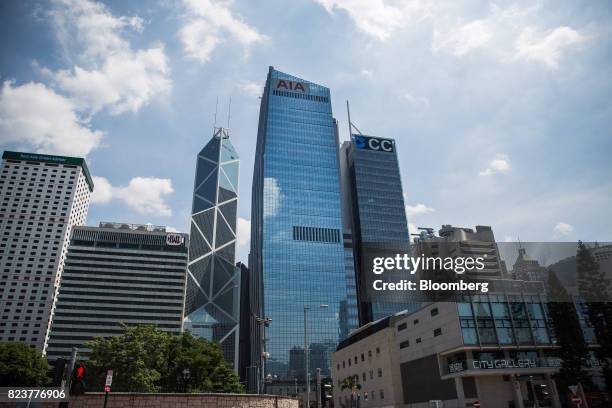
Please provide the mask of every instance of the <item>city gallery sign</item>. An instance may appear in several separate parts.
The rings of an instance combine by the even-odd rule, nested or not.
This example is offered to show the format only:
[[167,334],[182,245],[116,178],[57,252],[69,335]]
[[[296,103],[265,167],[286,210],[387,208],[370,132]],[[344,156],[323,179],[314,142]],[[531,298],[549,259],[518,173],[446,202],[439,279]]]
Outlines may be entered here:
[[283,90],[296,92],[306,94],[310,94],[309,86],[308,84],[300,82],[283,79],[273,78],[272,88],[275,90]]

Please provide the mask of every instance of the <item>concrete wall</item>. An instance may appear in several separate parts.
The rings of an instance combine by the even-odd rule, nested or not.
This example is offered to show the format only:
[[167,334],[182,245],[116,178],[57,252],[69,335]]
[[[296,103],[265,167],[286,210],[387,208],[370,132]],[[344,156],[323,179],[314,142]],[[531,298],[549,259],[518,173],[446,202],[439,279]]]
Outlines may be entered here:
[[[236,394],[151,394],[129,393],[110,393],[108,400],[107,408],[226,408],[298,408],[298,400],[293,398],[268,395]],[[82,396],[72,397],[69,404],[70,408],[102,408],[104,403],[104,393],[89,393]],[[45,408],[57,407],[59,403],[48,403],[39,405]],[[0,408],[16,406],[11,403],[0,403]]]

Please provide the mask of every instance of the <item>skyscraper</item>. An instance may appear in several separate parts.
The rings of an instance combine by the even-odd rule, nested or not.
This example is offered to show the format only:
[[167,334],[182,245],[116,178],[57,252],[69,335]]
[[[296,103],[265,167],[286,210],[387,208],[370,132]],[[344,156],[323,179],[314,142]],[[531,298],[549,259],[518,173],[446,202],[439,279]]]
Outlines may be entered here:
[[83,347],[84,343],[92,338],[118,335],[124,332],[119,322],[129,325],[142,324],[154,324],[162,330],[174,333],[181,332],[187,258],[187,234],[167,233],[164,226],[125,224],[102,222],[99,227],[78,226],[73,229],[48,342],[47,355],[49,359],[64,358],[69,360],[73,346],[79,347],[80,358],[87,358],[88,349]]
[[[330,356],[340,339],[340,315],[343,302],[347,301],[354,287],[354,275],[345,273],[338,162],[338,136],[332,114],[329,89],[320,85],[276,70],[270,66],[261,103],[252,192],[251,269],[251,295],[253,318],[251,323],[253,363],[265,364],[265,374],[275,383],[267,389],[287,393],[294,389],[294,380],[303,383],[304,376],[294,372],[298,362],[291,363],[298,355],[304,355],[305,334],[312,361],[321,367],[310,365],[311,378],[316,368],[322,368],[322,375],[329,375],[329,360],[324,365],[320,356]],[[261,359],[263,327],[257,322],[267,318],[271,319],[271,324],[266,329],[265,351],[270,354],[266,362]]]
[[235,264],[236,226],[239,171],[239,158],[229,139],[229,130],[224,128],[215,128],[213,137],[199,153],[197,159],[190,229],[189,258],[185,296],[184,329],[191,331],[195,335],[220,343],[227,361],[238,371],[238,357],[240,270]]
[[27,343],[42,351],[45,347],[57,290],[59,286],[72,227],[85,223],[93,183],[84,159],[72,157],[5,151],[0,172],[0,236],[0,269],[2,278],[0,282],[0,308],[2,312],[0,321],[0,341],[19,341]]
[[395,272],[393,278],[391,273],[386,272],[384,277],[373,275],[371,259],[376,256],[394,256],[398,253],[402,254],[410,252],[410,243],[401,178],[394,139],[381,138],[361,135],[352,135],[351,140],[343,143],[340,150],[340,158],[343,196],[343,213],[345,228],[349,229],[352,236],[354,261],[359,309],[360,326],[400,311],[417,307],[411,300],[408,292],[373,291],[372,286],[373,280],[382,278],[392,282],[411,278],[409,272]]

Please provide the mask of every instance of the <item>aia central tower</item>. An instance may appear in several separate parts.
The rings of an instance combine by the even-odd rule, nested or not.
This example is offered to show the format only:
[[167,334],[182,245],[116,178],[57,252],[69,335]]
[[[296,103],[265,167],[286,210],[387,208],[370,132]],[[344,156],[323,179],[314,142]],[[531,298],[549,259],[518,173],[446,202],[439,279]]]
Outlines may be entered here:
[[[354,275],[345,273],[338,152],[337,126],[332,114],[329,88],[276,70],[270,66],[261,102],[252,194],[252,228],[250,266],[252,278],[250,284],[253,314],[258,317],[271,318],[272,322],[265,330],[266,341],[262,342],[263,328],[253,319],[251,327],[253,346],[252,362],[274,380],[266,392],[281,392],[284,383],[294,386],[294,380],[303,383],[305,377],[305,364],[304,340],[306,320],[311,379],[316,368],[321,368],[323,376],[329,376],[331,356],[346,328],[341,331],[341,325],[350,324],[340,318],[349,298],[355,299],[354,286]],[[261,361],[262,343],[269,354],[267,361]]]

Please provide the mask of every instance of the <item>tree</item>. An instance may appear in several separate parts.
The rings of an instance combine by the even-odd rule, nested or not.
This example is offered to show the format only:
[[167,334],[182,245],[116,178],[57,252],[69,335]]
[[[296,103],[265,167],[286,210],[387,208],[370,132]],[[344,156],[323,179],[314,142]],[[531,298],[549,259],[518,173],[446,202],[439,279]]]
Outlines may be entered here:
[[580,382],[584,385],[590,384],[590,378],[585,369],[588,356],[588,351],[574,302],[572,297],[566,290],[554,272],[549,269],[548,288],[548,314],[553,327],[557,343],[561,347],[558,352],[563,364],[556,377],[561,390],[567,390],[569,385],[574,385]]
[[188,332],[178,335],[173,335],[158,329],[154,325],[124,326],[124,333],[120,336],[104,338],[97,338],[85,344],[92,349],[88,363],[89,373],[88,390],[102,390],[107,369],[113,369],[113,391],[142,392],[244,392],[237,375],[225,360],[220,346],[216,343],[194,337]]
[[167,369],[162,380],[164,391],[169,392],[221,392],[240,393],[245,391],[240,382],[239,377],[227,363],[224,358],[223,353],[219,345],[201,338],[194,338],[190,332],[186,332],[179,336],[173,337],[170,342],[167,364]]
[[94,339],[85,345],[92,349],[88,365],[90,372],[90,381],[87,388],[91,389],[94,385],[96,390],[102,390],[106,369],[113,369],[113,389],[117,391],[136,392],[161,392],[159,384],[163,374],[166,370],[168,349],[172,335],[158,329],[153,325],[141,325],[129,327],[123,324],[124,332],[121,336]]
[[590,323],[593,327],[599,347],[595,350],[598,358],[602,363],[602,371],[607,387],[608,392],[612,398],[612,302],[610,302],[610,283],[603,271],[601,271],[598,263],[593,256],[591,252],[582,241],[579,241],[576,258],[577,262],[577,276],[579,292],[585,303],[588,313],[588,318]]
[[358,377],[356,374],[355,376],[347,377],[343,379],[340,386],[342,392],[343,391],[348,388],[351,392],[351,407],[355,406],[354,405],[355,400],[355,396],[358,390],[361,390],[362,387],[359,383]]
[[47,381],[47,374],[50,368],[46,360],[39,351],[24,343],[18,342],[0,342],[0,383],[2,387],[15,386],[29,386],[33,387],[45,385]]

